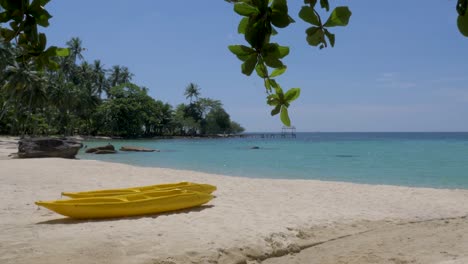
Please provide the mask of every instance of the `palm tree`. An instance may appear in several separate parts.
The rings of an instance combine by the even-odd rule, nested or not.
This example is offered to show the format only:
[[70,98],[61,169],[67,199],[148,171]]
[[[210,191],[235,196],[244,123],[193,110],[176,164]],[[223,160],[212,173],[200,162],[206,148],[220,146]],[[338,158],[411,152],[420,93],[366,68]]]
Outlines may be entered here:
[[113,87],[126,83],[128,83],[132,80],[133,74],[129,72],[128,68],[124,66],[114,65],[110,71],[111,71],[109,78],[109,82],[112,88]]
[[109,78],[109,82],[111,87],[113,87],[117,86],[118,83],[120,78],[121,70],[120,66],[118,65],[114,65],[110,71],[111,72]]
[[108,94],[109,90],[105,76],[105,70],[100,60],[95,60],[93,63],[92,68],[94,75],[94,82],[96,87],[96,91],[98,94],[99,98],[101,98],[102,93],[105,92],[108,98]]
[[84,58],[82,54],[82,52],[86,50],[86,49],[82,47],[82,43],[81,39],[77,37],[73,37],[71,40],[66,43],[70,51],[70,54],[68,58],[70,58],[74,64],[75,62],[76,64],[76,59],[78,59],[83,60]]
[[199,98],[199,99],[197,102],[197,106],[202,115],[202,118],[205,118],[206,116],[211,110],[223,108],[221,107],[223,106],[220,100],[216,100],[209,98]]
[[121,73],[120,84],[127,83],[129,83],[132,79],[134,75],[135,74],[130,73],[129,69],[127,67],[123,66],[121,68]]
[[[9,65],[14,64],[14,51],[10,44],[11,43],[1,41],[1,38],[0,41],[0,70],[2,73],[4,69]],[[0,84],[2,80],[1,79],[2,76],[0,76]]]
[[197,101],[200,94],[200,89],[197,84],[191,83],[186,87],[184,95],[186,96],[186,99],[190,99],[190,103],[192,103],[194,96]]
[[[0,114],[0,121],[5,114],[6,107],[9,103],[13,103],[16,109],[14,110],[16,116],[22,115],[26,117],[26,120],[21,120],[23,128],[29,123],[31,116],[37,107],[44,104],[46,100],[45,87],[47,80],[41,72],[29,69],[32,65],[27,65],[20,64],[6,67],[3,73],[4,75],[5,81],[1,89],[4,94],[8,98],[2,107],[2,111]],[[23,129],[23,136],[26,129]]]

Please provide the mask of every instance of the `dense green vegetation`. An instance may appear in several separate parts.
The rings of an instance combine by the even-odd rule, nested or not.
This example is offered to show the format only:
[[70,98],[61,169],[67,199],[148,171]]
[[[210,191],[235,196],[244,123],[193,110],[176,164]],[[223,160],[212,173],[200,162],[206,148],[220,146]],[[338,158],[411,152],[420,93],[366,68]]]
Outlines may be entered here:
[[240,133],[244,130],[240,125],[230,120],[220,101],[201,97],[200,88],[194,84],[188,84],[185,94],[189,102],[180,104],[175,108],[148,95],[148,89],[131,83],[133,75],[127,67],[116,65],[106,70],[98,59],[91,63],[84,60],[82,53],[84,49],[80,38],[72,38],[67,44],[70,56],[60,57],[56,56],[51,58],[59,67],[54,70],[49,69],[41,71],[33,63],[16,61],[21,48],[4,41],[0,41],[0,134],[59,135],[94,135],[128,137],[146,137],[176,135],[204,135]]
[[[109,71],[105,71],[98,60],[90,64],[82,60],[80,39],[73,39],[68,43],[69,49],[58,48],[54,46],[48,47],[46,35],[38,31],[38,26],[47,27],[51,16],[44,7],[51,0],[0,0],[0,133],[14,133],[47,134],[52,133],[71,134],[76,133],[116,135],[129,137],[174,134],[198,134],[241,131],[240,127],[237,123],[227,122],[229,116],[216,101],[206,98],[199,98],[199,91],[191,85],[187,89],[186,94],[190,101],[188,105],[183,104],[176,107],[174,111],[171,107],[149,97],[146,89],[131,83],[132,75],[126,67],[115,66]],[[263,79],[267,95],[267,104],[273,107],[271,115],[280,114],[281,121],[286,125],[290,125],[288,106],[300,96],[300,88],[291,88],[285,92],[276,79],[288,69],[282,60],[289,54],[289,48],[270,41],[271,37],[295,21],[289,14],[287,0],[224,0],[235,4],[232,10],[243,17],[238,26],[238,33],[243,34],[247,45],[231,45],[228,49],[242,61],[241,72],[250,76],[255,69],[258,76]],[[347,6],[339,6],[331,10],[329,0],[304,0],[304,5],[298,14],[299,18],[310,24],[305,31],[307,44],[321,48],[335,45],[335,36],[329,29],[338,26],[347,26],[352,13]],[[468,37],[468,0],[457,0],[456,9],[458,14],[457,25],[463,35]],[[138,116],[130,120],[124,119],[134,115]],[[327,19],[323,19],[326,12],[330,12]]]

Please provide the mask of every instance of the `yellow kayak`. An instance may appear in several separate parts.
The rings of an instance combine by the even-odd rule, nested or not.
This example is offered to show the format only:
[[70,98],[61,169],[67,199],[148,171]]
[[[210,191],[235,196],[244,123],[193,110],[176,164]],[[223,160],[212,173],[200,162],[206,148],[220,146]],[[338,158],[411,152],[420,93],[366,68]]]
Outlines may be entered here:
[[118,196],[106,197],[79,198],[75,199],[51,201],[40,201],[36,202],[37,205],[42,206],[62,215],[74,218],[84,219],[97,218],[104,218],[121,217],[142,215],[159,213],[189,208],[202,205],[210,201],[214,197],[210,194],[183,190],[167,190],[165,191],[156,191]]
[[210,194],[216,190],[216,186],[211,185],[207,184],[201,184],[189,182],[178,182],[180,183],[175,183],[154,185],[138,187],[134,187],[122,189],[114,189],[100,190],[81,192],[62,192],[62,196],[67,196],[73,198],[100,197],[121,195],[138,193],[150,191],[179,189],[200,192]]

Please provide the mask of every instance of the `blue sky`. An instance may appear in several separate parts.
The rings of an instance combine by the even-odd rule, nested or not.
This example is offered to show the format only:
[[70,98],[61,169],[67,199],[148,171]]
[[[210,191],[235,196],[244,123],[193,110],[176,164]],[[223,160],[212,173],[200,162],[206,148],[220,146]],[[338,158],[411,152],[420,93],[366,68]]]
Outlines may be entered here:
[[[353,13],[348,27],[332,29],[336,36],[336,47],[322,50],[307,45],[304,32],[308,25],[297,17],[303,0],[289,0],[290,14],[297,21],[281,31],[274,41],[291,47],[291,53],[284,61],[289,70],[278,79],[283,88],[301,87],[301,96],[290,108],[290,116],[298,131],[468,131],[468,39],[461,36],[456,27],[455,0],[443,1],[331,1],[332,6],[348,5]],[[46,7],[53,16],[50,27],[45,30],[50,45],[64,46],[71,37],[80,37],[86,49],[84,55],[86,60],[100,59],[108,68],[115,64],[127,66],[135,74],[134,83],[150,88],[150,96],[174,105],[186,101],[182,93],[189,82],[199,84],[203,96],[221,100],[232,119],[238,121],[249,131],[279,131],[282,125],[278,116],[270,117],[270,107],[265,104],[265,91],[261,80],[255,76],[248,77],[240,74],[240,61],[227,50],[229,44],[245,44],[242,35],[237,35],[237,25],[240,17],[232,11],[232,5],[220,0],[203,1],[103,0],[60,1],[53,0]]]

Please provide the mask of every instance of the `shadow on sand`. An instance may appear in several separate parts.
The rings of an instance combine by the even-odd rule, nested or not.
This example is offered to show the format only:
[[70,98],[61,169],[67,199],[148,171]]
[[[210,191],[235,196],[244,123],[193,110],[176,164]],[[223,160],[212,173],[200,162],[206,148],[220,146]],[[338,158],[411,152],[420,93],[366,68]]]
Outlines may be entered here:
[[94,222],[108,222],[126,220],[135,220],[145,218],[151,218],[155,219],[161,216],[168,216],[173,215],[184,214],[192,212],[200,212],[207,209],[214,207],[214,205],[202,205],[202,206],[191,208],[161,213],[144,215],[127,217],[106,218],[94,219],[81,219],[67,218],[69,217],[64,218],[49,220],[35,223],[39,225],[45,224],[49,225],[62,224],[76,224]]

